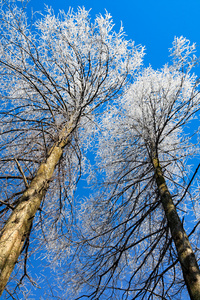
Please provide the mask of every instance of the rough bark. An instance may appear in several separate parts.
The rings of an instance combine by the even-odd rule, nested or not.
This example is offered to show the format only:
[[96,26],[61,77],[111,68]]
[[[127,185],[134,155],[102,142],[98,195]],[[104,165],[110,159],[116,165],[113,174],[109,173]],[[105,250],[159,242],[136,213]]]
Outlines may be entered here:
[[19,200],[19,203],[13,211],[2,230],[0,238],[0,295],[1,295],[6,285],[10,275],[14,267],[21,252],[28,233],[29,233],[33,219],[36,213],[40,206],[42,200],[47,190],[55,168],[61,157],[63,152],[63,148],[66,146],[69,141],[70,134],[73,129],[73,125],[69,124],[61,133],[59,141],[52,146],[48,153],[47,158],[44,162],[42,162],[34,178],[24,193]]
[[166,183],[163,173],[162,168],[160,165],[158,157],[155,156],[153,159],[153,163],[155,172],[155,176],[158,189],[161,199],[162,204],[168,223],[171,232],[172,238],[175,244],[178,255],[179,262],[180,262],[185,282],[191,299],[194,300],[200,300],[200,272],[198,264],[193,251],[187,235],[183,227],[183,225],[179,217]]

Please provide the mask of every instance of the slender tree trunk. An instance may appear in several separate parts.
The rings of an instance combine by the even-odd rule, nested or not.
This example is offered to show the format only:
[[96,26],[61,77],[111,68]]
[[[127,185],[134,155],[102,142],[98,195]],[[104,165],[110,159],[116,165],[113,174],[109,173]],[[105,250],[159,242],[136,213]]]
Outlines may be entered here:
[[0,241],[0,295],[1,295],[6,285],[10,275],[14,267],[21,252],[28,233],[29,233],[33,219],[36,213],[40,206],[42,200],[47,190],[55,168],[61,157],[63,152],[63,148],[68,144],[70,135],[74,127],[69,123],[67,127],[62,131],[59,141],[53,145],[49,152],[46,160],[40,166],[34,178],[24,193],[19,200],[19,203],[13,211],[1,232]]
[[179,217],[166,183],[165,179],[163,175],[162,167],[160,165],[158,157],[154,156],[153,160],[153,164],[155,172],[156,181],[160,195],[163,208],[166,216],[173,240],[175,244],[182,270],[184,279],[191,299],[194,300],[200,300],[200,272],[198,264],[193,251],[187,235],[183,227],[183,225]]

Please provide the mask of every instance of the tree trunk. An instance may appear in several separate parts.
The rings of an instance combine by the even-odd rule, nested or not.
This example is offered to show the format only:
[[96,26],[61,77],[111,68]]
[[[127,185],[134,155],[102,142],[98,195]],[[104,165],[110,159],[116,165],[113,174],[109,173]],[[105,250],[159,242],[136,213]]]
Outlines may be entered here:
[[175,244],[178,255],[178,258],[182,268],[183,276],[185,282],[191,299],[194,300],[200,300],[200,272],[198,264],[193,251],[187,235],[183,227],[183,225],[179,217],[166,183],[163,173],[162,168],[160,165],[158,157],[155,156],[153,159],[153,163],[155,174],[156,181],[161,199],[162,204],[168,223],[171,232],[172,238]]
[[40,206],[42,200],[47,190],[55,168],[61,157],[63,152],[63,148],[68,144],[70,135],[74,127],[69,123],[67,127],[61,133],[59,141],[55,143],[48,153],[47,159],[40,166],[34,178],[24,193],[19,199],[19,203],[13,211],[2,230],[0,238],[0,295],[1,295],[6,285],[10,275],[14,267],[21,252],[28,233],[29,233],[33,219],[36,213]]

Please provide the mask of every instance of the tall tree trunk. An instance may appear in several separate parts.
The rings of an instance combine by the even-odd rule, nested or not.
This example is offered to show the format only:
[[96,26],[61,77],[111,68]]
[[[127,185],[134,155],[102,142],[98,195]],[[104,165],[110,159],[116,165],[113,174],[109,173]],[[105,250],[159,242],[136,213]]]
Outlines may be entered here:
[[153,158],[153,164],[155,172],[155,177],[161,199],[162,204],[168,223],[171,232],[172,238],[175,244],[178,255],[179,262],[180,262],[185,282],[191,299],[194,300],[200,300],[200,272],[198,264],[193,251],[187,235],[183,227],[183,225],[179,217],[175,206],[173,202],[172,197],[168,189],[163,173],[162,168],[160,165],[158,157],[155,155]]
[[63,152],[63,148],[67,145],[69,141],[70,135],[75,126],[72,126],[70,122],[66,128],[61,133],[59,141],[52,146],[48,153],[47,158],[44,162],[42,162],[34,178],[24,193],[19,199],[19,203],[13,211],[2,230],[0,238],[0,295],[1,295],[6,285],[10,275],[14,267],[21,252],[28,233],[29,233],[33,219],[36,213],[40,206],[42,200],[47,190],[55,168],[61,157]]

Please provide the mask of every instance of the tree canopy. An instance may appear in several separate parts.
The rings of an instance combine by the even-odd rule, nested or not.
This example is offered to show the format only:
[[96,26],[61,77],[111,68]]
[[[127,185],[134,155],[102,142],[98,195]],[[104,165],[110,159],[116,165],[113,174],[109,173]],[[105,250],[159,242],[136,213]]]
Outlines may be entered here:
[[[50,7],[45,14],[29,20],[23,0],[18,6],[8,1],[2,1],[0,13],[0,86],[1,103],[0,114],[1,133],[0,142],[0,178],[1,184],[0,219],[0,293],[5,288],[5,299],[18,297],[18,289],[30,277],[27,267],[33,244],[47,251],[46,257],[57,270],[61,299],[182,299],[188,290],[191,299],[199,299],[200,292],[199,249],[199,217],[198,182],[194,180],[200,166],[191,167],[191,159],[198,159],[199,78],[192,71],[199,60],[195,57],[196,46],[184,37],[175,38],[170,53],[172,60],[158,70],[141,66],[145,48],[127,40],[122,27],[115,33],[111,14],[99,15],[93,21],[85,9],[62,11],[56,16]],[[81,197],[74,202],[74,196],[80,177],[88,178],[89,198]],[[11,285],[7,282],[12,272]]]
[[[77,12],[71,10],[66,13],[61,10],[57,18],[51,9],[47,10],[46,15],[42,16],[31,22],[27,19],[25,3],[21,1],[21,7],[4,0],[1,4],[0,44],[1,92],[1,161],[1,172],[0,176],[1,184],[1,255],[0,259],[1,273],[1,292],[21,252],[25,251],[25,272],[20,279],[27,275],[26,265],[30,240],[30,233],[34,230],[35,226],[40,228],[40,236],[44,235],[45,241],[45,232],[58,231],[63,230],[63,224],[70,224],[70,211],[73,193],[83,165],[82,152],[82,146],[88,134],[92,129],[95,113],[100,105],[117,97],[131,79],[132,75],[140,65],[143,57],[143,48],[135,46],[133,42],[127,41],[122,27],[118,34],[114,31],[111,17],[107,12],[104,17],[100,15],[92,22],[87,11],[83,8],[79,8]],[[33,222],[36,211],[40,212],[37,220]]]
[[[66,275],[65,287],[69,286],[68,292],[79,290],[83,287],[87,286],[87,293],[83,293],[81,298],[102,299],[182,299],[185,291],[186,283],[182,276],[180,265],[180,257],[184,249],[183,244],[178,256],[176,246],[180,242],[176,242],[177,232],[172,235],[173,227],[178,229],[179,234],[183,229],[182,225],[187,229],[195,254],[199,258],[199,231],[198,202],[196,194],[190,190],[192,172],[188,163],[191,157],[198,157],[198,147],[197,140],[199,108],[199,82],[197,78],[191,71],[197,61],[194,55],[195,45],[191,45],[186,38],[175,38],[171,51],[172,63],[165,65],[161,70],[154,70],[150,67],[143,69],[123,96],[115,102],[115,106],[109,106],[99,123],[101,130],[99,134],[98,153],[98,167],[101,172],[94,187],[98,191],[82,204],[82,209],[79,213],[79,235],[75,234],[75,240],[71,247],[76,249],[76,255],[72,262],[66,258],[64,271]],[[162,192],[171,197],[168,206],[174,211],[172,217],[165,206]],[[64,254],[58,244],[56,253],[60,259]],[[193,187],[198,194],[197,182]],[[188,243],[186,247],[188,253],[190,247]],[[183,230],[185,243],[187,238]],[[73,285],[69,284],[73,278]],[[158,166],[160,174],[158,179]],[[157,166],[155,160],[159,161]],[[188,134],[188,125],[190,129]]]

